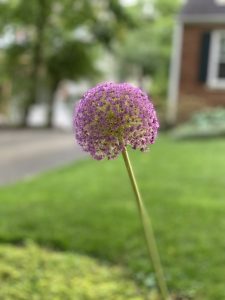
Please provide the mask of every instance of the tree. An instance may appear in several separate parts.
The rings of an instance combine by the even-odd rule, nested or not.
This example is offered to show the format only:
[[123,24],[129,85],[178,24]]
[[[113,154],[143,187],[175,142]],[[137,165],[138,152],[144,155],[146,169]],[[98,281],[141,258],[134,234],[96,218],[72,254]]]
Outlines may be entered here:
[[[126,77],[131,71],[131,69],[135,68],[139,78],[139,84],[142,85],[142,82],[145,75],[150,75],[154,80],[155,93],[163,97],[165,95],[167,87],[167,82],[171,48],[173,25],[174,17],[179,7],[179,0],[174,1],[166,0],[158,0],[152,1],[152,10],[149,9],[149,14],[145,9],[146,1],[140,0],[132,11],[132,12],[139,21],[139,26],[133,31],[128,33],[124,44],[116,46],[121,62],[121,76]],[[147,4],[151,4],[149,0]]]
[[[122,8],[117,0],[82,0],[38,0],[34,1],[20,0],[7,2],[7,9],[10,13],[5,24],[13,29],[15,33],[21,32],[25,35],[23,41],[14,40],[5,51],[5,68],[13,80],[16,92],[22,94],[23,120],[23,125],[26,125],[27,116],[31,105],[38,101],[38,92],[41,83],[45,82],[46,87],[50,92],[49,103],[49,115],[48,125],[51,126],[52,107],[54,100],[54,94],[58,84],[63,78],[70,79],[77,79],[83,76],[91,77],[94,72],[94,48],[100,42],[105,46],[109,48],[112,40],[118,34],[120,26],[118,24],[124,25],[128,20]],[[76,38],[75,28],[83,28],[90,36],[89,40]],[[23,85],[16,84],[23,80]]]

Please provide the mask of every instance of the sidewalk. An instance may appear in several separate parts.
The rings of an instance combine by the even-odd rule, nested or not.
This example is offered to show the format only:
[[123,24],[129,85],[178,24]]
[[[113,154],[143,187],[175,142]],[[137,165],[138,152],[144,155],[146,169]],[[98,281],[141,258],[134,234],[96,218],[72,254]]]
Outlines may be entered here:
[[0,185],[3,185],[15,182],[15,181],[29,177],[52,168],[64,165],[82,157],[84,157],[84,154],[78,146],[77,146],[72,132],[63,132],[55,130],[13,130],[0,130]]

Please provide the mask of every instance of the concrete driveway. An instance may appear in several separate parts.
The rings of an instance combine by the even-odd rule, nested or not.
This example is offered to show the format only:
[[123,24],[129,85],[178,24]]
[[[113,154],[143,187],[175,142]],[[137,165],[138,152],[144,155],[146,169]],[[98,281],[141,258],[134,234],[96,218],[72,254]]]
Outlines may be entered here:
[[15,181],[29,177],[50,169],[67,164],[84,156],[84,154],[75,142],[74,137],[72,132],[63,132],[55,130],[13,130],[0,130],[0,185],[3,185],[15,182]]

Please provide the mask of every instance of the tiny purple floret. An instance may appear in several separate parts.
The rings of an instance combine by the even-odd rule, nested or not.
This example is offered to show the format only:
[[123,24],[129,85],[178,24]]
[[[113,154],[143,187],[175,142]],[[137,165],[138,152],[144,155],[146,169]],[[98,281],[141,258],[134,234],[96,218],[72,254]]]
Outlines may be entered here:
[[159,125],[155,110],[151,101],[148,97],[142,90],[127,83],[120,83],[106,82],[97,85],[86,92],[75,108],[73,119],[73,124],[75,132],[75,136],[78,143],[84,151],[89,152],[94,159],[100,160],[105,158],[114,159],[129,145],[134,149],[140,149],[142,152],[148,150],[149,145],[154,143],[158,131]]

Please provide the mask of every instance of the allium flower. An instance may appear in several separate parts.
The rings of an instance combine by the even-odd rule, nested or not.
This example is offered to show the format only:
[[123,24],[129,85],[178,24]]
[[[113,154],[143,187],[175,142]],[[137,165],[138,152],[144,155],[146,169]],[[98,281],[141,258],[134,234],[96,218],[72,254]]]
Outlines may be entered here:
[[127,83],[115,83],[109,82],[100,84],[86,92],[86,93],[75,108],[73,123],[75,131],[76,139],[83,149],[91,154],[93,158],[100,160],[106,157],[110,159],[116,158],[122,151],[122,154],[136,200],[144,232],[147,247],[156,275],[158,284],[161,294],[163,300],[169,300],[169,294],[158,252],[153,230],[150,219],[147,214],[135,177],[126,146],[129,145],[134,149],[147,150],[149,145],[154,143],[159,126],[155,110],[148,96],[139,89]]
[[78,142],[82,147],[84,151],[89,152],[93,158],[100,160],[106,157],[110,159],[116,158],[129,144],[133,149],[139,149],[143,151],[147,150],[149,145],[154,143],[159,126],[155,110],[149,98],[142,90],[127,83],[117,83],[107,82],[102,83],[87,91],[78,104],[75,109],[73,123],[75,131],[75,135]]

